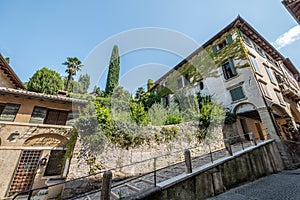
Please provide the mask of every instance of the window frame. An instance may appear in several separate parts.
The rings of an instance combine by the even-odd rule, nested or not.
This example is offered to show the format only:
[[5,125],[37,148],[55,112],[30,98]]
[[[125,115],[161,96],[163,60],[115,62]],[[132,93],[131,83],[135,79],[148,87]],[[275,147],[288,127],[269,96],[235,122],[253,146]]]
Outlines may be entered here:
[[[239,85],[239,86],[229,89],[229,92],[233,103],[234,102],[240,101],[247,98],[246,97],[243,87],[241,86],[243,85]],[[234,98],[234,94],[233,91],[237,91],[237,89],[240,89],[242,96],[241,98]]]
[[265,64],[265,69],[271,82],[272,83],[276,84],[276,82],[273,75],[272,71],[269,66],[266,66]]
[[261,74],[261,73],[260,69],[256,60],[256,57],[251,54],[248,54],[249,56],[250,63],[254,69],[255,72]]
[[229,80],[237,76],[238,74],[232,58],[228,58],[226,62],[223,63],[221,67],[222,67],[223,75],[223,76],[225,80]]

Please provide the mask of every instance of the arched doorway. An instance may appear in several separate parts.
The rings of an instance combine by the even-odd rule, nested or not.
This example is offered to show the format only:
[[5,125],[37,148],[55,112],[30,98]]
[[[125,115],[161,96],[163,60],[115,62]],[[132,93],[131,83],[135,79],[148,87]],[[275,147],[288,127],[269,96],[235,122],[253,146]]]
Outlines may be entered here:
[[244,136],[246,140],[250,140],[249,133],[252,133],[254,137],[258,140],[263,140],[267,139],[267,134],[263,125],[259,114],[257,110],[256,106],[250,103],[240,103],[242,104],[238,104],[234,109],[234,113],[237,115],[237,125]]

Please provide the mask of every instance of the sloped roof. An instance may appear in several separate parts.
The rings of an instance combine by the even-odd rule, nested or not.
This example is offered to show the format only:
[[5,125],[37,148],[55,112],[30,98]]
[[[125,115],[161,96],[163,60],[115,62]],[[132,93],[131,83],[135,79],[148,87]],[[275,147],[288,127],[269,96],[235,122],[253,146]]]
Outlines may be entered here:
[[45,99],[55,101],[59,101],[73,103],[85,105],[89,102],[86,100],[84,100],[72,98],[61,96],[38,93],[24,90],[23,90],[8,88],[4,87],[0,87],[0,94],[11,94],[17,96],[24,96],[30,98]]
[[12,69],[0,53],[0,70],[2,70],[7,76],[13,83],[16,87],[16,88],[25,89],[25,87],[22,82]]
[[300,23],[300,0],[283,0],[282,3],[290,13],[296,20],[298,23],[299,25]]

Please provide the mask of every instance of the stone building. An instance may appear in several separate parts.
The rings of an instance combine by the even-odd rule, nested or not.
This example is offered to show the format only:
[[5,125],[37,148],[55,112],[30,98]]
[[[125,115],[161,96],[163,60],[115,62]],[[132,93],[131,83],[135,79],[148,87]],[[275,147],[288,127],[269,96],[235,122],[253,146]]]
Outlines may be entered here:
[[68,164],[68,155],[65,155],[66,149],[73,133],[72,128],[72,124],[76,116],[80,107],[84,106],[87,102],[82,100],[69,98],[64,96],[57,96],[25,91],[24,86],[18,77],[0,54],[0,169],[1,173],[0,184],[0,200],[20,192],[35,188],[45,186],[46,182],[50,178],[63,178],[66,176]]
[[283,0],[282,3],[286,8],[289,12],[295,19],[298,23],[299,25],[300,23],[300,0]]
[[300,126],[300,110],[299,73],[296,68],[289,59],[283,56],[265,39],[251,26],[242,18],[239,15],[235,20],[223,29],[171,70],[155,82],[155,86],[151,89],[163,95],[162,101],[166,104],[175,96],[177,92],[184,91],[184,93],[194,94],[199,92],[203,95],[211,95],[213,100],[219,100],[224,107],[228,109],[237,116],[237,121],[231,124],[225,125],[223,129],[226,138],[238,133],[244,139],[249,140],[249,132],[253,133],[255,138],[262,140],[269,138],[289,140],[296,140],[298,135],[297,126]]

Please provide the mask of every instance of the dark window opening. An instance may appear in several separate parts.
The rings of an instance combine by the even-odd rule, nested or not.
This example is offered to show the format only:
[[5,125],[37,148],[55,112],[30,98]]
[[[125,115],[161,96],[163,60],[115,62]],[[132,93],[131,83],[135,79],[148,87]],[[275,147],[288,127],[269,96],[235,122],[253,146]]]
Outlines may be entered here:
[[232,96],[232,101],[235,101],[245,98],[245,96],[241,86],[238,87],[230,90],[231,98]]
[[228,62],[224,63],[222,66],[223,71],[224,75],[224,77],[226,80],[231,78],[237,75],[237,71],[236,71],[235,67],[231,58],[230,59],[229,57]]
[[190,79],[188,75],[185,75],[184,78],[184,86],[186,86],[190,84]]
[[47,165],[44,175],[44,176],[48,176],[61,175],[63,172],[64,163],[63,162],[64,158],[63,160],[65,154],[65,150],[52,150]]
[[13,122],[20,107],[20,105],[18,104],[13,104],[7,103],[9,104],[0,104],[0,121],[6,121]]
[[232,43],[233,42],[232,35],[230,34],[226,36],[226,39],[219,43],[220,44],[215,45],[212,47],[213,53],[216,53],[224,48],[228,45]]
[[204,88],[204,85],[202,81],[199,83],[200,89],[201,90],[205,89]]

